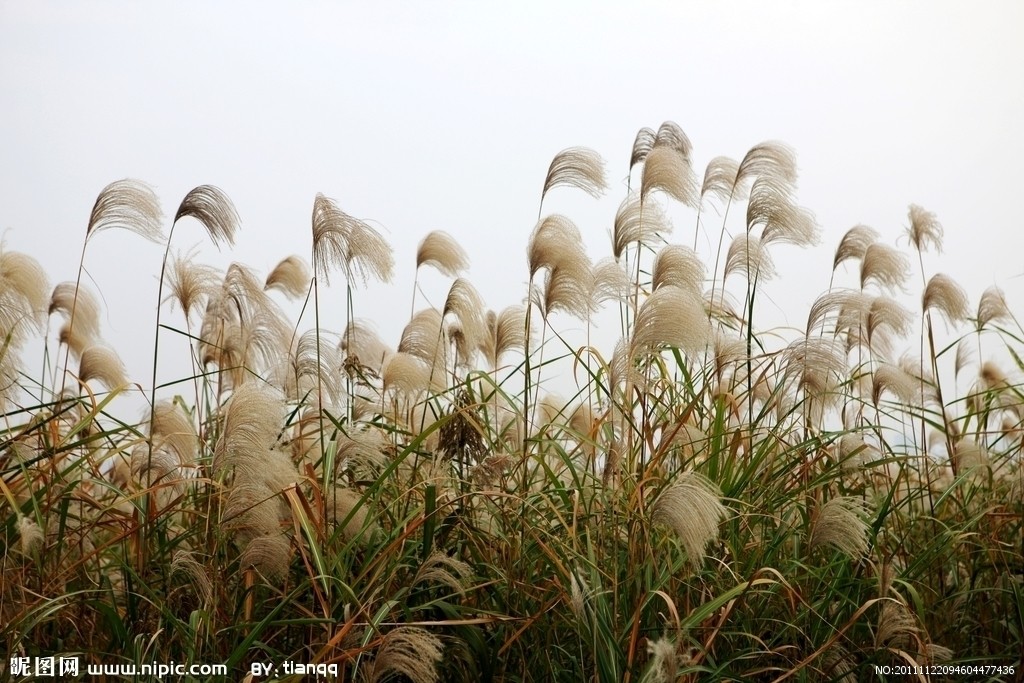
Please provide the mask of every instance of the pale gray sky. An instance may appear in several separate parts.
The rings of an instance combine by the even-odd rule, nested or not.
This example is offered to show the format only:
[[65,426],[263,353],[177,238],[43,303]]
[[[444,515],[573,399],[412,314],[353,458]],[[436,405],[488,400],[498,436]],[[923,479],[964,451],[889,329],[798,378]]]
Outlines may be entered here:
[[[192,186],[216,183],[233,198],[243,222],[235,252],[219,255],[195,224],[181,226],[174,239],[179,249],[201,243],[200,260],[222,265],[236,259],[265,272],[288,253],[310,254],[310,210],[317,191],[333,197],[346,212],[377,222],[396,250],[397,272],[393,285],[374,285],[356,295],[357,315],[372,317],[392,343],[407,319],[416,243],[431,229],[444,229],[460,239],[474,263],[469,276],[494,309],[520,300],[525,293],[525,244],[536,217],[541,184],[552,156],[569,145],[591,146],[606,158],[612,189],[600,202],[567,190],[552,193],[546,210],[566,212],[581,227],[595,260],[609,253],[607,233],[624,189],[630,149],[637,128],[677,121],[694,142],[697,172],[715,155],[739,157],[763,139],[781,139],[796,148],[801,172],[799,200],[816,214],[825,238],[819,250],[776,249],[780,276],[764,289],[794,325],[803,325],[809,301],[827,287],[832,251],[844,230],[864,222],[895,244],[912,201],[936,213],[946,229],[946,253],[925,265],[951,274],[966,287],[974,305],[985,286],[1000,284],[1017,312],[1024,300],[1024,230],[1014,202],[1024,182],[1024,40],[1024,5],[1016,2],[782,2],[264,3],[0,2],[0,224],[8,247],[36,256],[55,282],[74,278],[89,213],[98,192],[110,181],[131,176],[155,185],[169,217]],[[108,232],[93,239],[85,263],[108,305],[103,334],[123,355],[134,379],[148,384],[160,248],[126,233]],[[693,243],[693,213],[673,207],[678,243]],[[447,282],[427,276],[424,287],[436,302],[443,298]],[[340,322],[343,291],[337,276],[331,305]]]

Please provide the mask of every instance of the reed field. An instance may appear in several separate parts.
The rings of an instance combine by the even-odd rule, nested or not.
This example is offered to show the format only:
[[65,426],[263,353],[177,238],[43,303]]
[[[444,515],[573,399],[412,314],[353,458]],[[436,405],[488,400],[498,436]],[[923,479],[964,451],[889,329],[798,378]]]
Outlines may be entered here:
[[[0,251],[0,393],[4,414],[0,459],[0,644],[5,658],[62,655],[86,664],[226,664],[230,680],[255,680],[253,662],[313,664],[345,681],[723,681],[1020,680],[1024,655],[1024,360],[1024,329],[999,287],[968,293],[949,275],[940,217],[915,204],[891,221],[902,233],[857,224],[835,241],[832,281],[809,282],[778,258],[823,241],[813,213],[798,203],[795,151],[776,141],[754,146],[740,161],[720,156],[695,169],[690,142],[678,125],[668,122],[637,133],[619,210],[597,229],[610,235],[603,253],[588,253],[573,217],[547,211],[549,196],[608,194],[606,162],[588,147],[569,147],[549,161],[536,224],[523,226],[523,247],[490,276],[518,288],[519,304],[491,311],[465,273],[472,257],[444,231],[421,235],[415,263],[397,263],[380,230],[312,187],[311,231],[269,274],[236,262],[222,271],[178,245],[174,230],[186,217],[202,223],[212,244],[227,252],[243,226],[227,194],[210,184],[194,188],[168,218],[148,184],[121,179],[101,190],[83,231],[81,267],[56,285],[34,256]],[[83,275],[97,234],[125,249],[146,238],[165,247],[153,338],[102,339],[103,298]],[[398,267],[442,277],[450,289],[426,297],[417,286],[400,309],[361,300],[366,282],[389,281]],[[800,329],[765,324],[764,283],[777,280],[821,292],[806,311],[777,302]],[[151,377],[128,377],[117,350],[154,340]],[[372,316],[403,317],[401,338],[381,339]],[[121,414],[112,408],[129,392],[147,409]],[[187,340],[191,357],[167,359],[171,339]],[[696,226],[713,236],[711,253],[697,253]],[[275,680],[324,680],[324,676],[278,671]],[[158,680],[110,673],[105,680]],[[342,329],[322,328],[329,310]]]

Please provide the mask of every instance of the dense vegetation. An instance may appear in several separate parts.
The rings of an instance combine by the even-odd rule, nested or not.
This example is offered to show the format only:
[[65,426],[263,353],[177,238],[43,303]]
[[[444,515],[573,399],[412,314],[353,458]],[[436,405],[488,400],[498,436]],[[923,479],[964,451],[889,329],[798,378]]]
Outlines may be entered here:
[[[417,310],[393,349],[351,311],[362,282],[391,279],[392,250],[375,230],[320,194],[313,204],[310,260],[291,255],[265,278],[240,263],[221,272],[173,249],[173,228],[185,217],[199,220],[220,247],[232,244],[239,220],[227,196],[205,185],[186,195],[166,236],[156,195],[140,181],[118,181],[102,190],[88,223],[81,259],[99,231],[121,227],[166,244],[152,382],[140,378],[151,407],[143,420],[107,411],[112,397],[133,387],[114,349],[100,338],[100,301],[80,278],[50,288],[42,266],[21,252],[0,252],[0,376],[3,382],[0,639],[9,655],[77,654],[83,663],[227,663],[239,680],[252,661],[337,664],[343,680],[855,681],[873,678],[876,664],[1022,665],[1024,616],[1024,472],[1021,468],[1024,395],[1016,381],[1024,333],[997,287],[983,292],[976,307],[955,280],[928,268],[943,239],[937,216],[911,205],[905,254],[867,225],[848,230],[835,249],[834,278],[807,313],[803,331],[755,328],[759,286],[776,274],[771,253],[820,240],[814,216],[795,202],[795,158],[782,143],[758,144],[740,161],[715,157],[701,179],[692,169],[691,143],[675,123],[639,132],[630,161],[631,188],[614,218],[609,256],[592,262],[571,219],[542,211],[548,192],[606,192],[604,162],[587,148],[568,148],[552,161],[521,271],[502,275],[531,282],[522,304],[491,312],[464,277],[468,256],[450,235],[434,231],[421,242],[415,263],[452,279],[443,307]],[[721,209],[718,252],[701,257],[665,215],[667,206],[689,206],[700,226]],[[193,375],[158,384],[159,340],[188,334]],[[334,333],[320,329],[321,287],[330,276],[347,282],[347,327]],[[48,327],[60,325],[59,342],[49,342],[43,381],[24,372],[22,355]],[[602,349],[589,332],[600,311],[612,314],[618,343]],[[899,296],[913,280],[921,283],[915,311]],[[283,312],[282,295],[304,308],[297,322]],[[576,380],[552,386],[556,365]],[[583,323],[584,341],[562,331]]]

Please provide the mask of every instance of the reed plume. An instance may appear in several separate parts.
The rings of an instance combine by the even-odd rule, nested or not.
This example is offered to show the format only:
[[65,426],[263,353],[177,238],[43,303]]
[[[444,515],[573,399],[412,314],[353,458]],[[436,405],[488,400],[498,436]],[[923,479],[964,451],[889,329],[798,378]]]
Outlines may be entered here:
[[699,204],[699,188],[688,159],[672,147],[656,145],[647,156],[643,168],[640,193],[641,199],[646,205],[651,192],[662,191],[686,206],[695,207]]
[[604,161],[598,153],[586,147],[573,147],[561,151],[552,160],[542,189],[541,202],[552,188],[563,185],[577,188],[598,199],[607,190],[607,184]]
[[736,236],[730,244],[727,254],[724,272],[725,278],[734,273],[742,274],[749,282],[757,279],[766,280],[774,277],[776,272],[774,262],[762,241],[758,235],[742,233]]
[[850,259],[860,260],[864,258],[867,248],[877,240],[880,236],[876,230],[866,225],[859,224],[846,231],[835,251],[833,266],[833,271],[842,263]]
[[443,231],[436,230],[429,233],[419,244],[416,257],[416,269],[429,265],[448,277],[456,277],[469,268],[469,258],[465,251],[457,241],[449,234]]
[[713,158],[707,165],[700,193],[701,199],[709,195],[714,196],[723,202],[743,198],[734,192],[739,170],[739,163],[730,157],[720,156]]
[[629,245],[635,243],[647,246],[654,244],[657,240],[672,232],[672,226],[662,207],[657,203],[644,203],[639,194],[629,194],[621,203],[616,213],[612,233],[612,253],[616,260],[620,259]]
[[486,317],[487,332],[481,339],[479,349],[491,369],[496,369],[502,356],[509,351],[516,349],[523,350],[526,344],[525,321],[525,307],[514,305],[505,308],[499,313],[488,311]]
[[876,242],[868,246],[861,261],[860,274],[860,285],[862,289],[873,283],[882,288],[890,290],[902,289],[909,274],[909,263],[907,257],[892,247]]
[[6,403],[15,394],[20,367],[20,349],[31,333],[42,331],[45,323],[49,286],[44,272],[36,260],[24,254],[4,250],[0,244],[0,408],[5,407]]
[[654,262],[652,278],[652,290],[657,291],[661,286],[672,285],[691,292],[702,293],[705,274],[705,265],[692,249],[681,245],[667,245],[658,252]]
[[868,509],[864,500],[850,496],[839,496],[831,499],[819,508],[811,529],[808,544],[811,549],[826,546],[832,546],[852,558],[857,560],[868,552],[869,546],[867,517]]
[[720,500],[721,493],[717,486],[701,474],[691,470],[682,473],[667,487],[662,491],[653,504],[653,521],[665,524],[675,531],[686,552],[687,558],[693,567],[699,567],[703,561],[706,547],[718,537],[718,525],[726,516],[727,510]]
[[651,149],[653,148],[656,138],[656,133],[650,127],[642,127],[636,134],[632,149],[630,160],[630,172],[638,164],[644,162]]
[[[61,282],[54,289],[50,298],[49,313],[59,312],[66,320],[65,327],[67,340],[71,349],[76,355],[80,355],[87,345],[99,339],[100,322],[100,305],[94,294],[88,289],[71,282]],[[63,329],[61,333],[65,337]]]
[[100,344],[93,344],[82,351],[80,356],[79,373],[79,379],[83,382],[98,380],[110,390],[121,388],[129,383],[124,365],[117,353],[110,347]]
[[606,257],[594,265],[592,272],[593,289],[592,296],[592,303],[595,308],[608,301],[623,301],[629,296],[631,285],[630,278],[620,262],[612,257]]
[[802,247],[814,246],[819,241],[819,229],[812,213],[794,204],[791,195],[791,188],[786,180],[774,175],[765,174],[755,179],[751,188],[748,202],[746,219],[748,232],[758,225],[762,225],[761,242],[764,246],[776,242]]
[[278,289],[292,299],[300,299],[308,293],[312,276],[310,268],[304,259],[297,255],[290,255],[278,263],[268,276],[264,286],[264,290]]
[[329,273],[332,268],[341,267],[350,286],[356,276],[361,278],[365,284],[370,276],[388,283],[392,276],[394,262],[391,248],[379,233],[363,221],[350,216],[340,209],[332,199],[318,193],[315,198],[312,216],[314,276],[323,278],[324,284],[329,284]]
[[340,341],[340,349],[344,355],[362,366],[370,369],[379,375],[381,367],[394,352],[379,336],[373,328],[372,321],[357,319],[348,323]]
[[935,214],[926,210],[922,207],[915,204],[910,204],[908,212],[910,223],[907,229],[907,233],[916,250],[920,252],[929,251],[932,247],[938,252],[942,252],[943,229]]
[[756,145],[750,149],[741,161],[736,176],[736,185],[737,189],[744,186],[747,181],[766,176],[776,178],[778,182],[782,182],[792,185],[797,179],[795,154],[791,147],[779,141],[766,141]]
[[1012,320],[1012,315],[1007,304],[1004,292],[997,286],[991,286],[985,290],[980,298],[977,310],[976,323],[979,331],[990,323],[995,321],[1002,322]]
[[217,290],[223,277],[215,267],[194,262],[194,253],[176,255],[172,261],[168,278],[170,293],[164,298],[164,302],[178,303],[187,321],[193,317]]
[[413,683],[437,683],[439,676],[436,666],[442,661],[444,649],[441,640],[435,635],[423,628],[411,626],[398,626],[384,635],[382,644],[372,662],[367,679],[369,683],[382,683],[393,678],[404,678]]
[[164,216],[158,198],[150,186],[140,181],[131,179],[124,179],[109,184],[99,194],[92,209],[86,233],[86,243],[98,232],[114,228],[126,229],[151,241],[161,243],[165,240],[160,224]]
[[223,244],[233,245],[240,221],[236,209],[228,196],[218,187],[211,185],[202,185],[194,188],[184,197],[174,217],[175,225],[181,218],[191,217],[197,220],[205,227],[212,242],[220,248]]
[[457,278],[450,287],[442,313],[442,317],[452,316],[453,320],[448,329],[448,336],[455,342],[456,350],[455,361],[457,365],[470,366],[480,344],[486,335],[485,307],[479,294],[470,282],[463,278]]
[[666,346],[678,348],[685,356],[693,357],[702,352],[711,339],[711,328],[700,297],[694,292],[671,285],[664,285],[650,295],[639,309],[630,340],[630,352],[633,359],[644,353],[652,353]]
[[960,285],[947,275],[938,272],[930,278],[925,288],[922,298],[922,308],[925,312],[935,309],[944,317],[948,324],[953,325],[966,320],[969,315],[969,303],[966,293]]

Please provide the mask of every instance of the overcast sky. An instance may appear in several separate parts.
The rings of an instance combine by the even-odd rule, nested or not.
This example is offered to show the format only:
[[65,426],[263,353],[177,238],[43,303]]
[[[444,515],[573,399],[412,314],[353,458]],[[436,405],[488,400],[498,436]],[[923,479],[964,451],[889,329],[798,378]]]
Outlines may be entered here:
[[[907,206],[915,202],[936,213],[946,229],[945,255],[929,258],[926,268],[948,272],[966,287],[974,306],[985,286],[1002,285],[1015,311],[1024,311],[1024,229],[1015,204],[1024,183],[1024,4],[1016,2],[859,2],[374,3],[0,2],[0,224],[7,246],[40,259],[53,283],[74,278],[91,206],[105,184],[128,176],[154,185],[169,217],[192,186],[217,184],[233,199],[243,220],[237,248],[219,255],[194,222],[176,231],[177,248],[200,244],[199,259],[222,266],[235,259],[266,272],[289,253],[310,254],[312,199],[322,191],[349,213],[375,222],[396,249],[395,282],[358,292],[356,315],[371,317],[392,344],[407,320],[416,244],[431,229],[446,229],[464,245],[474,263],[469,275],[493,309],[520,301],[526,291],[525,243],[536,219],[541,184],[553,154],[574,144],[592,147],[607,160],[611,191],[599,202],[568,189],[552,193],[546,211],[564,211],[580,225],[594,259],[609,255],[608,229],[624,191],[630,149],[637,129],[674,119],[692,138],[698,172],[715,155],[739,157],[760,140],[781,139],[796,148],[800,167],[799,201],[815,213],[824,233],[820,250],[778,249],[779,278],[764,289],[788,323],[801,326],[811,299],[827,287],[833,249],[843,232],[857,223],[872,225],[893,245],[907,224]],[[92,240],[85,263],[107,306],[103,335],[122,352],[133,379],[148,384],[160,248],[125,232],[107,232]],[[673,210],[676,242],[693,244],[693,212]],[[427,276],[424,289],[436,301],[443,300],[447,281]],[[343,289],[337,285],[327,304],[341,321]]]

